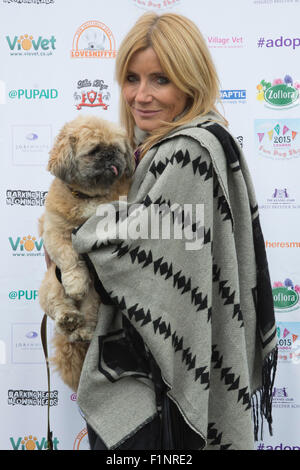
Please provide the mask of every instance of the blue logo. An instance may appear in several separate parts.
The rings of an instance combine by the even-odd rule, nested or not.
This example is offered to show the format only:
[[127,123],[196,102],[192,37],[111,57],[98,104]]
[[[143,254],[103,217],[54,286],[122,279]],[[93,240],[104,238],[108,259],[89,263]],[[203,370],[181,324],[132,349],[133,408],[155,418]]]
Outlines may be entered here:
[[38,335],[38,333],[34,331],[29,331],[31,332],[28,332],[25,336],[30,339],[36,338]]
[[246,90],[220,90],[220,95],[222,100],[246,100]]

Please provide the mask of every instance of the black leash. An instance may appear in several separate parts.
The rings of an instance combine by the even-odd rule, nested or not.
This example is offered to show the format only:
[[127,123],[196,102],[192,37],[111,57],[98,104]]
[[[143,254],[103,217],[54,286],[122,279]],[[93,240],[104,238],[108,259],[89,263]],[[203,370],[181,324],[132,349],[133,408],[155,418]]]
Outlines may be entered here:
[[50,371],[48,358],[47,337],[47,316],[45,313],[41,324],[41,337],[47,369],[48,392],[47,418],[47,449],[45,450],[53,450],[53,439],[52,441],[53,434],[51,430],[50,432]]

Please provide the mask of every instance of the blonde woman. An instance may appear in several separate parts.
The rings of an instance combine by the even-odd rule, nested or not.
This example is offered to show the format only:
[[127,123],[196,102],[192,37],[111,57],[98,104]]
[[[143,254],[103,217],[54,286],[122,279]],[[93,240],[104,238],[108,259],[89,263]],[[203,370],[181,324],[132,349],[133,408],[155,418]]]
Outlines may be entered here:
[[[99,312],[99,321],[83,367],[78,393],[78,402],[86,418],[91,449],[165,449],[254,450],[262,419],[267,419],[271,431],[272,390],[277,358],[275,323],[269,274],[254,192],[243,153],[227,129],[227,124],[216,108],[219,87],[217,75],[204,39],[193,22],[181,15],[148,13],[142,16],[124,39],[118,53],[116,70],[121,92],[121,118],[135,151],[137,168],[127,201],[113,202],[112,207],[118,211],[117,220],[106,233],[100,229],[103,214],[91,217],[73,236],[73,245],[95,269],[103,302]],[[120,229],[125,220],[129,224],[126,233]]]

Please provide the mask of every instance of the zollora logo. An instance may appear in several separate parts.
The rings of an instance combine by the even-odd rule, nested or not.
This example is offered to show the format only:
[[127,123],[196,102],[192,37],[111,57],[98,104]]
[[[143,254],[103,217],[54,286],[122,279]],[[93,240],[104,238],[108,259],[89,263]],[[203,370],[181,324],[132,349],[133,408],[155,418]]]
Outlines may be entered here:
[[35,39],[32,35],[24,34],[25,35],[15,36],[14,37],[6,36],[7,42],[12,55],[52,55],[52,51],[56,49],[55,45],[56,39],[53,35],[48,39],[41,36]]
[[[46,438],[44,436],[42,439],[38,439],[35,435],[28,434],[22,438],[22,437],[17,438],[16,440],[12,437],[11,436],[10,440],[13,450],[40,450],[47,449],[48,447],[48,442]],[[54,450],[58,450],[57,446],[59,442],[57,438],[55,436],[53,439],[53,448]]]
[[285,279],[284,283],[280,282],[275,282],[272,289],[273,295],[274,306],[276,310],[283,311],[289,311],[294,310],[299,308],[299,297],[300,287],[299,285],[295,285],[291,279]]
[[285,75],[284,79],[278,78],[274,79],[272,83],[267,81],[263,80],[257,85],[257,100],[266,102],[268,107],[275,108],[286,108],[300,104],[299,103],[299,95],[300,83],[297,81],[294,82],[293,78],[289,75]]
[[35,236],[27,235],[29,236],[18,237],[15,239],[9,236],[9,242],[13,252],[13,256],[41,256],[45,253],[42,252],[43,243],[43,239],[38,240]]
[[300,157],[300,139],[299,141],[300,124],[299,119],[281,119],[277,120],[272,119],[268,120],[255,120],[255,135],[257,148],[259,155],[263,156],[263,157],[278,161],[289,160]]
[[85,23],[78,28],[74,37],[71,53],[71,58],[115,58],[117,53],[115,39],[110,29],[103,23],[93,20]]

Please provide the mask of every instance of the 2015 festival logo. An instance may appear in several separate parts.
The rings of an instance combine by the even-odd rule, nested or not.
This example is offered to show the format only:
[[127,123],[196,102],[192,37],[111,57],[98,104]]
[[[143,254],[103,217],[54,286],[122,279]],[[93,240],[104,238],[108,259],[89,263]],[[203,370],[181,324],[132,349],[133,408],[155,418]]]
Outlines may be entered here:
[[76,32],[73,39],[71,54],[71,58],[115,58],[117,52],[115,39],[113,34],[109,27],[100,21],[92,20],[86,22],[79,27]]
[[101,79],[91,80],[87,79],[77,81],[77,90],[74,94],[75,104],[77,110],[81,110],[81,109],[86,107],[90,108],[94,108],[98,107],[100,109],[107,110],[109,105],[109,101],[112,96],[108,90],[108,85]]
[[35,38],[30,34],[22,34],[20,35],[10,36],[6,36],[6,40],[10,51],[10,56],[48,56],[53,55],[53,53],[56,49],[56,39],[53,35],[49,38],[45,38],[41,35]]
[[286,278],[283,282],[279,281],[274,282],[272,290],[273,294],[273,298],[275,311],[282,312],[289,312],[300,308],[299,301],[300,286],[294,283],[290,278]]
[[180,4],[182,0],[132,0],[135,6],[140,7],[140,8],[155,11],[163,10],[164,9],[171,8]]
[[257,100],[260,102],[264,102],[267,107],[274,109],[288,109],[297,105],[299,105],[299,99],[300,81],[294,80],[291,75],[287,74],[282,78],[277,78],[272,81],[261,80],[257,87]]
[[255,137],[255,141],[258,155],[276,161],[285,161],[294,159],[300,157],[300,124],[299,119],[277,119],[279,120],[269,119],[265,120],[261,119],[257,119],[254,123]]
[[296,364],[300,362],[300,326],[298,322],[291,322],[285,323],[281,322],[277,322],[277,334],[278,356],[278,361],[282,363],[292,363]]

